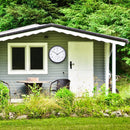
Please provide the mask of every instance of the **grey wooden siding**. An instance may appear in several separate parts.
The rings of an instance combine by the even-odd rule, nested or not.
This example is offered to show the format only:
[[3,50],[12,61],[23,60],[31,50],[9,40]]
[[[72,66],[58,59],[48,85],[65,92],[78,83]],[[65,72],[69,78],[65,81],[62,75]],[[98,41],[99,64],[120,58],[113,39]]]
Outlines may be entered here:
[[105,70],[104,72],[105,69],[104,58],[105,60],[104,55],[104,43],[100,42],[102,43],[100,43],[96,41],[94,43],[94,79],[95,79],[94,83],[95,87],[99,87],[98,88],[105,82]]
[[[48,32],[46,33],[41,33],[36,35],[28,36],[30,37],[25,37],[13,40],[9,40],[5,42],[0,42],[0,80],[3,80],[9,83],[11,88],[11,94],[13,99],[14,97],[14,93],[16,92],[16,96],[15,97],[19,99],[20,95],[26,93],[26,88],[23,83],[17,83],[16,81],[22,80],[26,80],[28,76],[29,77],[39,77],[39,80],[48,80],[52,81],[59,78],[68,78],[68,55],[65,60],[65,61],[59,64],[55,64],[48,59],[48,74],[32,74],[34,75],[29,74],[25,75],[26,74],[13,74],[15,75],[9,74],[8,76],[7,57],[7,43],[17,43],[21,42],[28,43],[47,42],[48,44],[48,51],[52,46],[57,45],[59,45],[63,47],[66,51],[68,54],[68,41],[90,41],[87,39],[82,38],[55,32]],[[101,44],[95,41],[94,46],[94,73],[95,77],[97,77],[102,81],[104,81],[104,46],[102,42]],[[43,85],[45,89],[49,87],[49,84],[45,84]],[[48,36],[48,38],[43,37],[45,36]],[[100,83],[101,85],[101,82]]]

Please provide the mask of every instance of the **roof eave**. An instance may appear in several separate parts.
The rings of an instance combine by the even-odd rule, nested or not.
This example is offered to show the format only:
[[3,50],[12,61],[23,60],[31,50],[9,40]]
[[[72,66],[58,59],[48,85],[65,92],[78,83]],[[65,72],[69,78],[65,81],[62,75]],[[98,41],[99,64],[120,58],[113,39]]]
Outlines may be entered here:
[[[23,31],[18,31],[13,33],[9,33],[2,35],[0,35],[0,40],[3,41],[7,39],[8,41],[8,37],[10,39],[14,38],[12,39],[16,38],[14,37],[15,35],[17,39],[20,36],[18,35],[23,35],[23,37],[25,33],[25,36],[30,36],[26,34],[29,33],[30,35],[30,31],[31,32],[35,34],[39,34],[34,32],[39,32],[40,34],[40,30],[42,32],[46,32],[47,30],[48,29],[48,32],[49,31],[57,31],[58,29],[58,32],[63,32],[61,33],[69,34],[74,35],[72,34],[78,33],[74,36],[78,36],[78,35],[79,33],[80,34],[79,36],[84,38],[92,39],[93,38],[90,37],[95,37],[97,38],[98,36],[98,39],[107,39],[106,41],[102,40],[105,42],[108,42],[118,44],[119,42],[119,45],[123,45],[123,46],[128,43],[130,42],[126,39],[121,38],[117,37],[115,37],[107,35],[96,33],[82,30],[68,27],[64,26],[51,23],[49,24],[44,24],[33,28],[27,29],[21,30]],[[49,29],[48,28],[53,28],[53,29]],[[56,30],[54,30],[55,27]],[[93,39],[93,40],[97,40],[95,39]],[[33,35],[32,33],[31,35]]]

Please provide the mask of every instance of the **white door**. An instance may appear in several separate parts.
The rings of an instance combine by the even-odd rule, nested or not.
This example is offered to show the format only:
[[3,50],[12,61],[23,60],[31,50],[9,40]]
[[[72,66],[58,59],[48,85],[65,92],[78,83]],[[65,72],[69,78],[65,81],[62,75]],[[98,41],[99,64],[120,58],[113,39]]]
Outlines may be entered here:
[[69,78],[71,81],[70,86],[70,90],[76,94],[76,96],[81,96],[84,92],[88,91],[91,96],[92,94],[92,93],[94,85],[94,79],[93,74],[94,76],[93,65],[93,42],[89,42],[91,41],[87,42],[69,42],[68,45],[68,62]]

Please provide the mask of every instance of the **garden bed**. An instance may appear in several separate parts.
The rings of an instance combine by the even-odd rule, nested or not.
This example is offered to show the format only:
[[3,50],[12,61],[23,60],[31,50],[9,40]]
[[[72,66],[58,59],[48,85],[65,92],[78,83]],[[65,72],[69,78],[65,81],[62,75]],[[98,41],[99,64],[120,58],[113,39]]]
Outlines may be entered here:
[[[130,117],[130,98],[125,98],[125,99],[120,96],[120,94],[108,93],[110,94],[106,95],[106,91],[104,87],[103,86],[99,92],[98,90],[98,95],[96,91],[95,90],[93,97],[89,96],[90,95],[86,92],[83,96],[79,98],[75,97],[75,96],[72,92],[65,88],[58,90],[58,92],[54,95],[56,96],[50,96],[50,93],[48,96],[45,94],[41,94],[39,89],[37,89],[37,86],[34,86],[32,91],[33,93],[29,95],[25,95],[24,97],[24,101],[21,103],[14,104],[8,103],[8,96],[5,94],[1,96],[0,115],[0,119],[29,119],[36,118],[34,119],[41,118],[39,119],[45,118],[49,118],[54,117],[52,118],[59,117],[101,117],[99,118],[106,117]],[[6,95],[5,97],[3,96]]]

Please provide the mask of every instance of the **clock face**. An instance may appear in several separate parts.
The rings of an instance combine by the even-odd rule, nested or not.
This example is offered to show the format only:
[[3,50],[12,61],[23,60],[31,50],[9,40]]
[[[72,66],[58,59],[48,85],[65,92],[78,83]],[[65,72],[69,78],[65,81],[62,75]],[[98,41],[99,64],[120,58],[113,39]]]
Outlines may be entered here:
[[62,47],[58,46],[55,46],[51,48],[49,52],[49,56],[50,60],[56,63],[60,63],[60,62],[64,61],[65,57],[66,57],[66,53],[64,49]]

